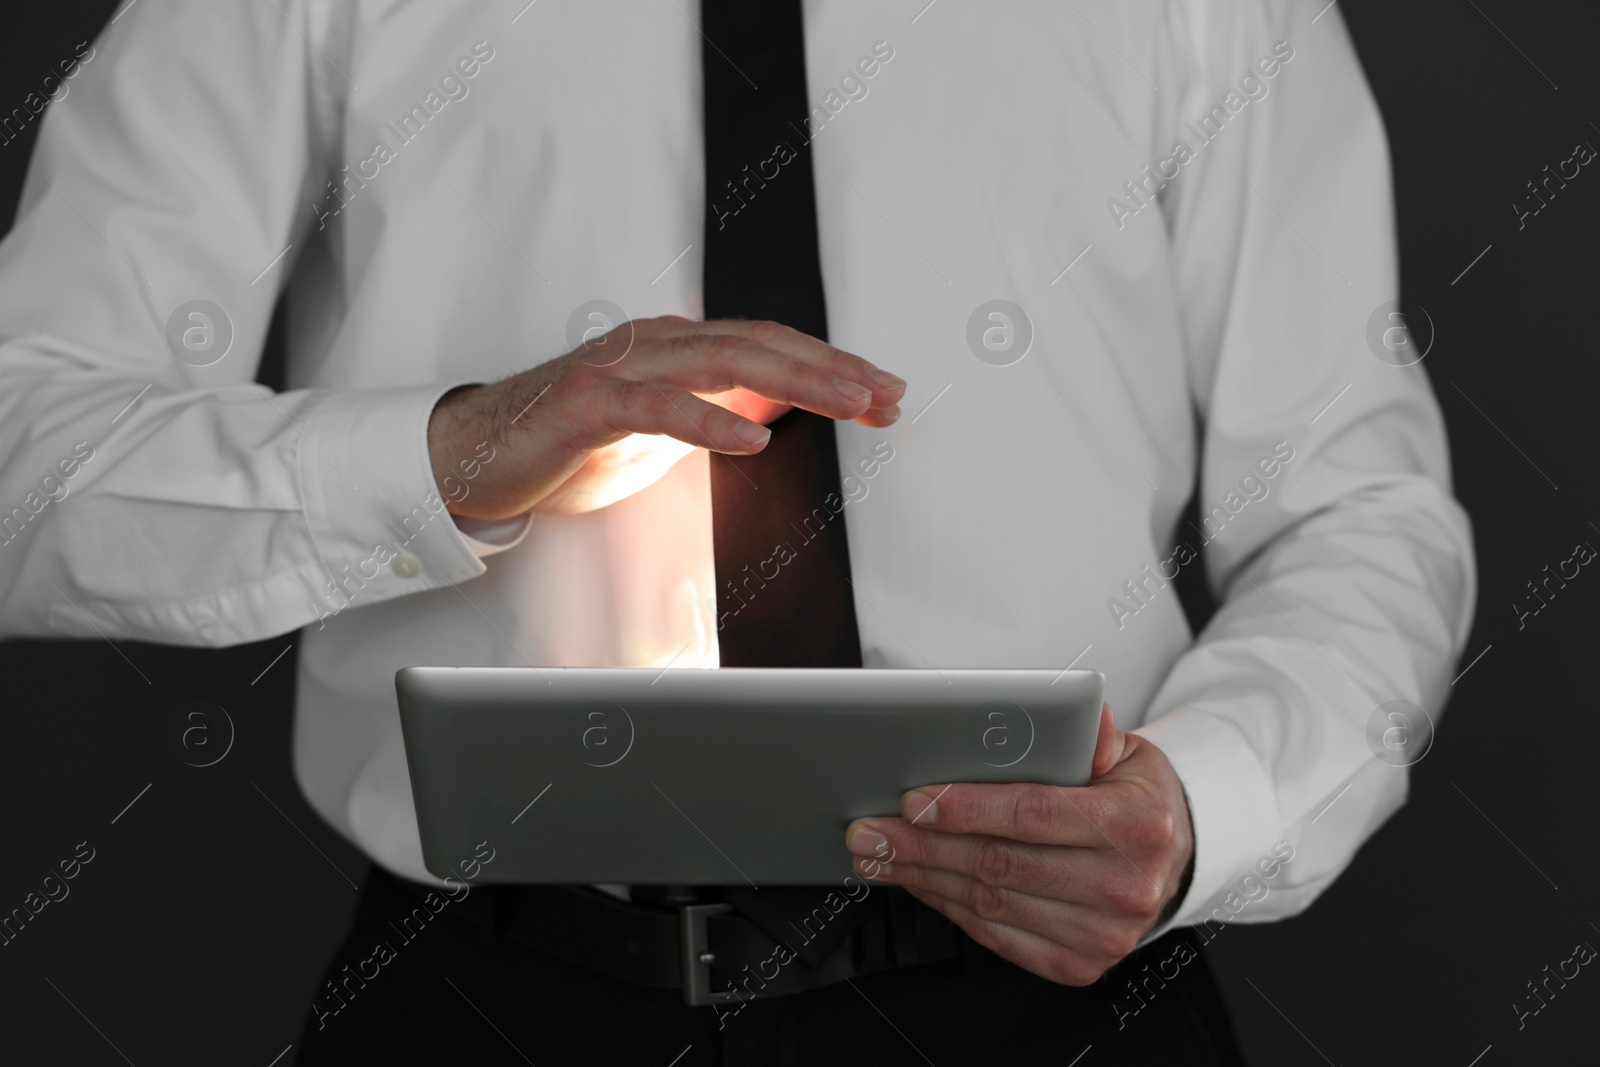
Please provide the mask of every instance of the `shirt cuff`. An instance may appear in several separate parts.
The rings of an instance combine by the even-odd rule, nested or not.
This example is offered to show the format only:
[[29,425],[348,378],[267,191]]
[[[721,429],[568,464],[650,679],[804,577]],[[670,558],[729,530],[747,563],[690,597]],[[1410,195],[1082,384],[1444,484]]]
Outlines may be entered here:
[[1132,732],[1159,746],[1173,767],[1188,797],[1195,848],[1193,877],[1188,891],[1170,921],[1152,930],[1139,942],[1142,946],[1174,927],[1203,922],[1209,905],[1256,862],[1259,852],[1273,841],[1280,830],[1274,786],[1256,752],[1232,722],[1191,708],[1181,708]]
[[462,582],[484,573],[487,569],[453,521],[437,488],[427,444],[428,420],[438,399],[456,384],[328,392],[301,427],[298,466],[305,516],[319,559],[333,586],[314,591],[324,613]]
[[458,531],[476,557],[482,559],[514,547],[523,540],[531,526],[532,512],[510,517],[510,518],[491,520],[452,515],[452,519]]

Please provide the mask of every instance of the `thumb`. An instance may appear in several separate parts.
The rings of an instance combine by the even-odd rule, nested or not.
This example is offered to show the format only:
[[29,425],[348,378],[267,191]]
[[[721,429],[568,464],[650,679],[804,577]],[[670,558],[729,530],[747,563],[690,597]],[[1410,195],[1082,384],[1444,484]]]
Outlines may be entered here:
[[1116,727],[1114,716],[1109,704],[1103,703],[1095,752],[1092,764],[1091,777],[1097,779],[1109,773],[1122,759],[1127,743],[1127,735]]

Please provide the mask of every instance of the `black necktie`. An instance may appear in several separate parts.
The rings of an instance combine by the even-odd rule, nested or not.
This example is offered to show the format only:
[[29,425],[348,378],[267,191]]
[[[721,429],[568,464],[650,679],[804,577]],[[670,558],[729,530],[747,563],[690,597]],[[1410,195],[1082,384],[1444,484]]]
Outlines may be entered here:
[[[819,262],[813,178],[805,121],[808,116],[800,0],[701,0],[707,207],[705,234],[705,317],[769,319],[826,340],[826,314]],[[747,457],[712,456],[711,483],[721,665],[733,667],[860,667],[860,657],[833,420],[796,409],[773,423],[771,440],[760,454]]]
[[[804,131],[807,114],[801,0],[701,0],[707,202],[704,280],[706,317],[768,318],[826,340],[826,315],[819,260],[812,168]],[[725,667],[861,667],[833,420],[797,409],[775,421],[767,448],[752,457],[712,456],[710,468],[721,665]],[[728,886],[722,889],[725,898],[776,940],[790,943],[806,966],[818,966],[852,934],[866,909],[854,908],[810,943],[794,947],[790,922],[819,904],[825,891],[818,887]],[[848,871],[841,841],[841,874]]]

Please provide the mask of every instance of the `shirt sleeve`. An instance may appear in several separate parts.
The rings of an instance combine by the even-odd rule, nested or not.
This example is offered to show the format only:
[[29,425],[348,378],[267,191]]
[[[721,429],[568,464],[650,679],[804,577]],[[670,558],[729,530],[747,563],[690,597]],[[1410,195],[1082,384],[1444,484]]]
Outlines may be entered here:
[[1138,732],[1166,752],[1189,795],[1196,840],[1194,879],[1172,925],[1230,918],[1265,922],[1301,912],[1344,869],[1364,840],[1405,801],[1408,771],[1378,758],[1368,739],[1369,719],[1388,700],[1409,700],[1437,720],[1471,622],[1475,580],[1469,521],[1450,493],[1448,452],[1440,413],[1421,364],[1400,367],[1379,359],[1367,339],[1369,319],[1398,293],[1387,147],[1380,117],[1338,12],[1283,0],[1191,0],[1173,5],[1174,111],[1164,120],[1193,153],[1160,192],[1184,320],[1194,402],[1203,427],[1199,492],[1201,527],[1177,530],[1177,542],[1197,549],[1221,607],[1192,648],[1174,663]]
[[425,439],[434,401],[456,383],[414,382],[381,389],[270,391],[252,384],[280,285],[312,232],[314,202],[329,162],[316,123],[337,109],[343,75],[335,66],[338,5],[329,0],[240,5],[171,0],[126,10],[81,57],[44,118],[14,227],[0,246],[0,636],[128,637],[188,645],[233,645],[289,631],[337,610],[336,585],[353,573],[368,579],[361,604],[466,580],[486,569],[439,501]]

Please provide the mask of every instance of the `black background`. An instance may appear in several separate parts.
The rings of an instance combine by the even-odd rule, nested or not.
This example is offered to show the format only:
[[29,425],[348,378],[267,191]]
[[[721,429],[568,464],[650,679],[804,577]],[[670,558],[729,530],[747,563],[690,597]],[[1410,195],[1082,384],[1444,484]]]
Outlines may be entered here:
[[[1600,172],[1589,166],[1519,231],[1512,204],[1544,167],[1569,157],[1579,140],[1600,146],[1591,3],[1436,2],[1401,4],[1341,2],[1388,126],[1395,165],[1405,295],[1429,311],[1439,334],[1426,363],[1450,427],[1458,494],[1474,519],[1481,578],[1478,620],[1461,665],[1489,649],[1456,684],[1435,749],[1412,770],[1412,797],[1305,916],[1267,926],[1231,926],[1206,951],[1220,974],[1247,1051],[1255,1064],[1539,1064],[1594,1062],[1590,1021],[1600,1010],[1600,973],[1586,969],[1519,1032],[1512,1004],[1547,963],[1553,968],[1580,940],[1600,945],[1593,757],[1600,731],[1591,690],[1600,581],[1584,572],[1520,631],[1511,604],[1528,581],[1600,534],[1594,440],[1595,239],[1600,218]],[[296,655],[288,638],[205,652],[133,643],[1,643],[0,809],[6,813],[0,911],[9,911],[85,839],[96,859],[0,955],[0,1061],[81,1064],[267,1064],[296,1039],[321,972],[346,927],[367,863],[309,811],[291,777],[288,736]],[[111,0],[31,6],[31,24],[0,32],[0,99],[8,111],[112,15]],[[196,697],[224,705],[238,730],[229,757],[206,769],[181,764],[165,741],[171,712]],[[13,212],[36,128],[0,150],[0,205]],[[1110,1048],[1091,1050],[1082,1065],[1115,1062]],[[262,379],[275,386],[280,362],[269,353]]]

